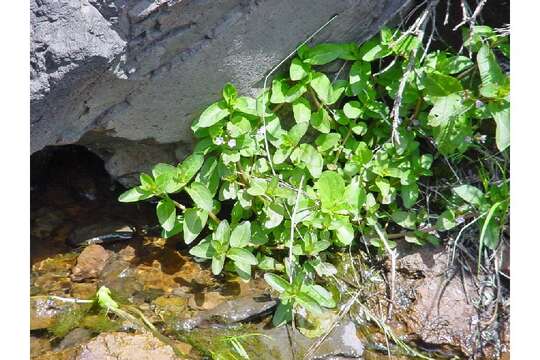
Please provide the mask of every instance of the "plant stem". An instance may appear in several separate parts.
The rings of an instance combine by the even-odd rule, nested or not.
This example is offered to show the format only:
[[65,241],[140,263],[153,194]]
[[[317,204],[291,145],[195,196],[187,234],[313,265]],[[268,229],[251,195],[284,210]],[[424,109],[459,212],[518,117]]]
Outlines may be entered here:
[[[219,224],[221,222],[220,220],[213,212],[209,211],[208,213],[209,217],[217,223]],[[183,212],[187,211],[186,210],[186,207],[180,203],[174,200],[172,200],[175,206],[178,208]]]
[[318,100],[316,95],[312,89],[313,88],[309,87],[308,90],[309,93],[315,103],[317,107],[317,110],[321,109],[323,107],[321,103]]
[[351,135],[352,133],[352,128],[350,128],[343,140],[342,143],[342,144],[337,153],[335,158],[334,163],[336,165],[339,160],[339,158],[345,145],[345,144]]

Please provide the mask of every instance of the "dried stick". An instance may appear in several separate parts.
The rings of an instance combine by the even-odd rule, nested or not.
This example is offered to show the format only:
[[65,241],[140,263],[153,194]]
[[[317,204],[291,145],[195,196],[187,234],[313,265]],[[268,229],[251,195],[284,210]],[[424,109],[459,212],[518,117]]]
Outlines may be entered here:
[[395,295],[395,284],[396,266],[397,252],[391,249],[390,245],[389,245],[386,233],[383,233],[382,229],[378,223],[374,224],[374,228],[384,245],[386,252],[390,255],[391,264],[390,285],[389,283],[390,291],[390,300],[388,305],[387,318],[390,319],[392,314],[393,307]]
[[[419,49],[421,47],[417,46],[409,53],[409,62],[406,70],[401,80],[396,96],[391,114],[392,122],[392,130],[391,139],[394,144],[400,144],[398,128],[401,122],[399,115],[403,95],[408,78],[414,67]],[[421,44],[423,42],[428,16],[437,4],[439,0],[433,0],[423,12],[419,19],[415,23],[406,33],[416,33]]]
[[478,4],[473,13],[470,17],[466,15],[465,8],[464,11],[464,17],[462,21],[452,29],[455,31],[467,23],[471,24],[472,25],[474,24],[476,19],[480,13],[485,4],[486,4],[487,0],[481,0]]

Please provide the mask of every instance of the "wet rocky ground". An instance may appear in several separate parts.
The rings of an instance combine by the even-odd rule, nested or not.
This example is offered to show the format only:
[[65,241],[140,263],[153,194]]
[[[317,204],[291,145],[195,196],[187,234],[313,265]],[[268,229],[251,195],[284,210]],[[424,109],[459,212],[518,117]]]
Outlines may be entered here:
[[[271,315],[278,302],[258,273],[248,284],[231,275],[213,277],[207,263],[197,263],[188,253],[180,237],[164,240],[152,228],[156,221],[152,206],[121,204],[115,200],[121,188],[109,179],[100,160],[77,147],[66,147],[43,153],[32,159],[31,227],[30,336],[32,359],[206,359],[241,359],[235,340],[252,359],[414,359],[418,358],[451,359],[472,358],[509,359],[509,335],[507,314],[496,306],[497,290],[452,263],[448,250],[443,247],[414,248],[400,244],[392,318],[386,320],[388,306],[387,263],[372,264],[363,250],[353,249],[352,254],[336,254],[332,260],[339,271],[329,286],[341,296],[341,308],[315,319],[298,313],[296,327],[271,327]],[[77,301],[92,299],[101,285],[112,290],[112,297],[123,306],[137,309],[166,339],[159,338],[145,327],[102,310],[94,304]]]

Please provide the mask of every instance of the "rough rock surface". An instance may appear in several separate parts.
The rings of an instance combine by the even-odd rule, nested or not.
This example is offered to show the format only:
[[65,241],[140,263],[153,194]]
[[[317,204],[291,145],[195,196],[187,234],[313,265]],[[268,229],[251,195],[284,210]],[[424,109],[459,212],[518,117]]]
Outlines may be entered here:
[[164,344],[154,337],[142,334],[138,335],[123,333],[103,333],[82,347],[75,360],[175,360],[177,359],[172,348]]
[[[475,326],[480,316],[474,305],[478,300],[478,293],[471,275],[467,273],[462,275],[460,271],[448,266],[449,262],[449,256],[447,251],[441,247],[433,247],[411,248],[407,245],[403,245],[398,251],[402,254],[398,259],[396,265],[398,273],[396,292],[398,296],[397,302],[403,309],[407,308],[404,318],[410,333],[417,334],[424,343],[435,345],[447,345],[455,348],[468,355],[471,353]],[[412,298],[407,301],[406,296]]]
[[[271,338],[261,337],[261,341],[267,346],[266,352],[260,354],[260,359],[269,359],[282,360],[296,358],[303,358],[318,339],[309,339],[298,332],[284,326],[276,328],[260,331]],[[356,332],[356,326],[350,321],[345,321],[335,327],[329,335],[320,345],[310,358],[314,360],[351,359],[358,359],[362,358],[364,347],[358,338]]]
[[223,325],[227,325],[239,322],[246,321],[266,315],[272,311],[278,303],[277,300],[273,299],[268,296],[259,295],[261,296],[246,296],[242,297],[222,303],[209,310],[203,311],[195,317],[187,319],[179,320],[174,326],[180,330],[190,330],[196,327],[203,326],[210,326],[218,324]]
[[86,247],[81,253],[77,259],[77,264],[73,267],[71,276],[74,281],[78,281],[91,278],[96,278],[104,268],[112,253],[99,245],[93,244]]
[[190,149],[192,141],[189,125],[204,107],[218,98],[221,87],[229,80],[243,93],[254,94],[261,86],[264,75],[301,42],[335,14],[337,18],[317,36],[316,41],[361,41],[372,35],[389,19],[405,6],[408,0],[298,0],[228,0],[217,2],[206,0],[31,0],[31,147],[33,153],[45,146],[77,143],[85,145],[105,159],[107,171],[127,184],[131,176],[156,162],[171,162],[182,159]]
[[30,330],[46,329],[53,325],[58,317],[62,314],[76,308],[76,304],[68,303],[51,298],[47,296],[32,296],[30,299]]

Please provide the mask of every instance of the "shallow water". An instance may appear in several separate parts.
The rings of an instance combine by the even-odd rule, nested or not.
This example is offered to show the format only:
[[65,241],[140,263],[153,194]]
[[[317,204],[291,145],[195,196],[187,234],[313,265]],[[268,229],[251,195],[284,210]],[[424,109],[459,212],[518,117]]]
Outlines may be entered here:
[[[247,284],[232,275],[213,276],[207,263],[196,263],[179,237],[168,240],[136,230],[132,239],[88,246],[70,247],[67,241],[77,233],[82,238],[113,231],[125,224],[138,229],[148,229],[156,223],[153,204],[124,204],[117,202],[117,196],[124,189],[109,178],[100,159],[76,147],[64,147],[32,160],[31,221],[31,340],[32,357],[38,359],[78,359],[77,350],[102,333],[133,334],[141,330],[134,324],[104,313],[90,305],[79,305],[51,300],[48,296],[53,295],[65,298],[91,299],[102,284],[111,289],[113,298],[122,304],[134,306],[188,358],[199,359],[209,356],[211,352],[230,353],[234,348],[225,336],[241,336],[241,342],[247,351],[264,359],[291,358],[289,352],[295,351],[297,356],[306,352],[313,341],[298,334],[294,338],[294,348],[275,347],[275,342],[290,338],[290,328],[274,329],[270,326],[271,312],[275,303],[267,303],[270,290],[258,274]],[[410,359],[401,348],[388,341],[379,327],[368,321],[360,306],[353,306],[349,314],[356,329],[352,335],[342,328],[337,330],[361,340],[365,359],[388,359],[387,350],[391,350],[393,359]],[[347,254],[336,254],[334,261],[339,269],[338,276],[354,283],[354,271],[360,271],[363,280],[362,301],[377,315],[384,319],[385,287],[381,277],[360,259],[355,259],[353,265]],[[395,320],[394,332],[401,339],[430,357],[440,359],[463,358],[458,348],[421,344],[407,327]],[[347,337],[328,340],[321,348],[329,355],[340,346],[354,354],[354,348],[346,347]],[[404,308],[412,301],[404,291],[398,299]],[[78,262],[87,255],[90,267],[86,268]],[[336,291],[344,293],[343,284],[336,284]],[[83,267],[75,277],[76,267]],[[275,339],[267,341],[266,335]]]

